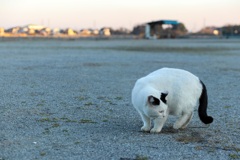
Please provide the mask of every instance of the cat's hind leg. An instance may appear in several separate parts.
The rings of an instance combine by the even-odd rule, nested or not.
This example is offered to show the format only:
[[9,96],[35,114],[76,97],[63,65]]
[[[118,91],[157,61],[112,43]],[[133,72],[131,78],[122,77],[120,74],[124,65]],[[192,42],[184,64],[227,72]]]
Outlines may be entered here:
[[174,123],[173,128],[176,129],[182,128],[186,128],[192,118],[193,114],[193,112],[189,113],[183,113],[183,115]]
[[193,111],[187,120],[182,126],[181,128],[183,129],[187,127],[187,126],[191,120],[193,116]]
[[151,119],[145,115],[141,113],[140,113],[143,123],[143,127],[142,125],[141,130],[146,132],[150,131],[151,127]]

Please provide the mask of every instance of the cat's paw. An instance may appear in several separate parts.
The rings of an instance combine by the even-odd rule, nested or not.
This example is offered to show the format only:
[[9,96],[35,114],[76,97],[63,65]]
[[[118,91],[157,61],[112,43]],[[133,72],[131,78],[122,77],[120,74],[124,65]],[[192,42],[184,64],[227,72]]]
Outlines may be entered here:
[[150,131],[150,127],[146,126],[142,126],[144,127],[141,127],[141,131],[148,132]]
[[162,130],[160,129],[156,128],[152,128],[150,131],[150,133],[158,133]]

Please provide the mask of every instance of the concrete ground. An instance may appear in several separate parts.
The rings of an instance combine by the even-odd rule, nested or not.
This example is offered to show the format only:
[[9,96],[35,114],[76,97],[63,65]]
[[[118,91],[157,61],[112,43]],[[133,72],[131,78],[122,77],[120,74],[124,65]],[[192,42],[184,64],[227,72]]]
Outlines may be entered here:
[[[148,40],[73,40],[11,39],[0,39],[0,160],[31,159],[107,159],[122,160],[173,159],[210,159],[240,159],[240,93],[240,87],[239,83],[240,77],[240,40],[222,39],[198,40],[194,39],[180,40],[158,40],[154,41]],[[161,133],[157,134],[144,133],[140,131],[142,124],[140,117],[131,104],[131,91],[137,79],[161,67],[168,67],[181,68],[189,71],[198,76],[205,83],[208,90],[209,99],[208,114],[214,117],[214,122],[209,126],[203,125],[199,119],[196,110],[193,118],[186,130],[173,130],[172,126],[177,117],[170,116]]]

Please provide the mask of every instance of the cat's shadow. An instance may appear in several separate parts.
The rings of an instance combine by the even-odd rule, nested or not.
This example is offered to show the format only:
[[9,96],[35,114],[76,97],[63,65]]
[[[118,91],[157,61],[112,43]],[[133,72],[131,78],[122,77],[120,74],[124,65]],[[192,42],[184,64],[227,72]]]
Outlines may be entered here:
[[138,131],[138,132],[146,134],[168,134],[168,135],[172,134],[176,134],[181,132],[181,130],[177,130],[175,129],[171,126],[165,126],[167,127],[162,127],[164,128],[160,131],[162,132],[156,133],[150,133],[150,131],[146,132],[139,130]]
[[180,132],[182,130],[177,130],[175,129],[171,126],[167,126],[163,127],[163,128],[160,133],[165,134],[175,134]]

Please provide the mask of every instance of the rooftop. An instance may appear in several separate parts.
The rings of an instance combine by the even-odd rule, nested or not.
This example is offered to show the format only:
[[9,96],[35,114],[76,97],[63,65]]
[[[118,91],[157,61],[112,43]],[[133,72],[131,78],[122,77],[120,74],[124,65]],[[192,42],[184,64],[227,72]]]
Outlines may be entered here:
[[162,24],[166,24],[175,25],[179,24],[179,22],[175,20],[160,20],[156,21],[148,22],[147,24],[151,25]]

